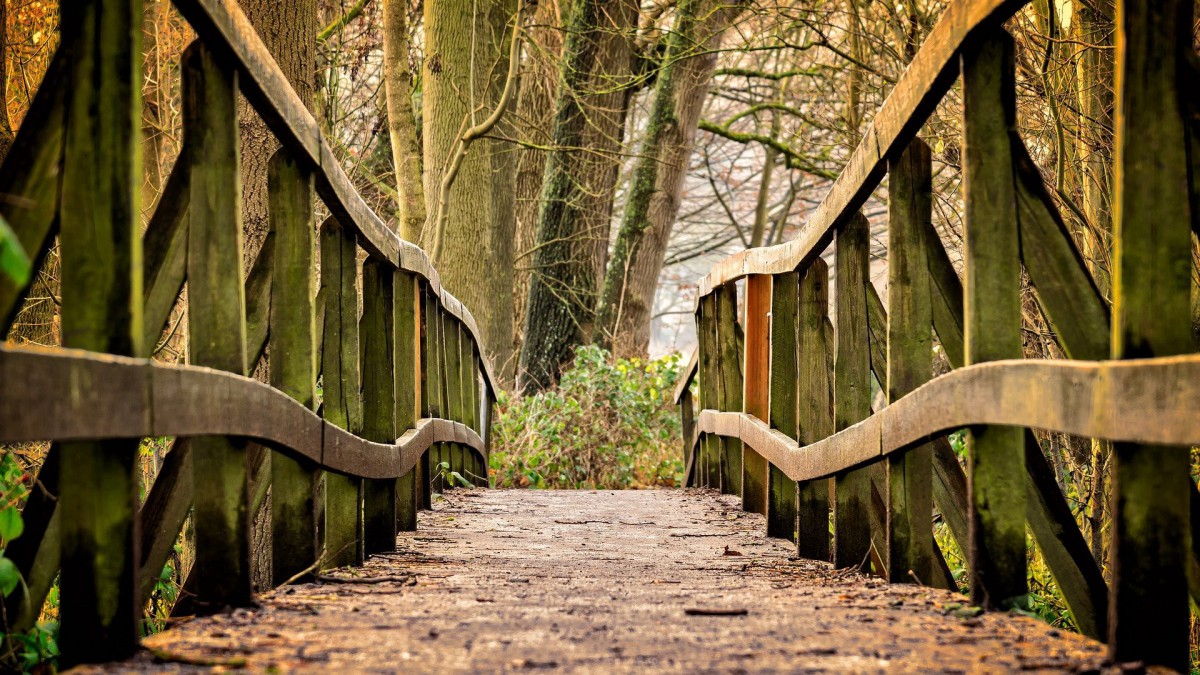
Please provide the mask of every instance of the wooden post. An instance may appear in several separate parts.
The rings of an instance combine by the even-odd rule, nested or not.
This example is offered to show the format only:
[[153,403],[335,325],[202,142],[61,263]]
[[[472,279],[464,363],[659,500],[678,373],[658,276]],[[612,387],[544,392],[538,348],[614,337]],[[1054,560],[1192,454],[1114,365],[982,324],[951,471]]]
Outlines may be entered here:
[[[481,360],[478,347],[471,338],[465,344],[469,357],[466,369],[467,383],[466,394],[464,398],[467,416],[467,425],[473,429],[482,439],[483,433],[481,425],[480,402],[480,390],[482,385],[481,370]],[[475,486],[486,485],[486,468],[483,464],[481,455],[470,449],[467,452],[471,458],[469,464],[471,475],[467,477]]]
[[[462,422],[464,418],[462,397],[461,328],[457,320],[443,313],[443,329],[446,337],[445,346],[445,378],[446,412],[445,417],[457,422]],[[446,444],[448,465],[446,487],[458,487],[450,473],[463,474],[464,451],[461,444]]]
[[[1022,357],[1019,243],[1015,182],[1010,136],[1015,124],[1015,93],[1012,37],[999,28],[969,45],[963,53],[965,242],[964,257],[965,362],[969,365],[1000,359],[1014,359]],[[972,602],[988,608],[1008,608],[1026,602],[1026,547],[1023,431],[1017,427],[981,427],[972,429],[968,443],[970,510],[969,526]]]
[[[870,416],[871,388],[869,336],[868,332],[866,286],[871,283],[868,276],[869,262],[869,221],[859,212],[852,217],[837,231],[836,252],[836,311],[837,317],[834,395],[834,430],[841,431]],[[835,479],[834,532],[833,562],[836,568],[860,566],[867,564],[871,543],[871,485],[869,469],[863,468],[838,474]]]
[[[1116,216],[1115,220],[1113,348],[1114,358],[1160,357],[1192,352],[1190,328],[1191,251],[1188,158],[1186,146],[1185,97],[1193,93],[1180,88],[1192,49],[1192,3],[1182,0],[1139,2],[1124,0],[1117,2]],[[1189,506],[1189,452],[1187,448],[1116,443],[1112,558],[1113,582],[1110,628],[1111,655],[1118,661],[1141,661],[1186,672],[1189,665],[1187,570],[1191,541]]]
[[[887,315],[887,381],[885,387],[889,402],[895,402],[929,380],[932,375],[932,314],[929,276],[923,236],[932,216],[931,160],[929,148],[916,138],[899,158],[889,163],[888,280],[889,311]],[[932,447],[926,444],[905,452],[890,455],[887,460],[887,485],[886,577],[891,582],[933,584],[935,571],[934,544],[932,533]]]
[[[310,409],[315,407],[316,356],[314,341],[314,321],[313,266],[315,231],[313,220],[313,178],[310,172],[297,164],[285,149],[272,156],[268,168],[269,221],[274,243],[270,312],[270,384]],[[317,471],[313,463],[274,451],[271,456],[272,577],[275,584],[280,584],[313,565],[318,555],[316,508],[315,500]]]
[[[770,421],[771,365],[771,325],[772,277],[768,275],[752,275],[747,278],[746,297],[744,365],[742,410],[764,421]],[[745,447],[742,454],[742,471],[741,478],[743,510],[768,515],[768,490],[770,475],[768,462],[751,448]]]
[[[440,415],[440,399],[437,393],[440,388],[440,372],[436,317],[438,311],[436,297],[427,285],[421,284],[420,300],[421,304],[420,316],[421,322],[421,354],[420,358],[421,374],[421,416],[425,418],[434,418]],[[423,455],[419,464],[420,472],[418,477],[421,483],[421,507],[425,509],[431,508],[434,475],[436,474],[435,447],[431,447]]]
[[691,473],[684,477],[684,487],[694,487],[699,485],[700,459],[698,448],[694,446],[695,426],[695,412],[693,395],[689,387],[682,394],[679,401],[681,417],[682,443],[682,457],[685,468],[691,466]]
[[[714,293],[700,299],[697,315],[699,352],[698,359],[699,402],[701,410],[709,409],[720,410],[719,393],[720,384],[719,361],[717,353],[717,333],[716,298]],[[721,488],[720,457],[721,440],[713,434],[706,434],[701,440],[701,447],[698,459],[701,465],[697,472],[697,485],[710,488]]]
[[[829,366],[829,346],[825,331],[828,314],[828,265],[818,257],[801,273],[797,300],[798,314],[796,349],[798,355],[797,388],[799,442],[804,446],[833,434],[833,421],[830,406],[832,384]],[[831,555],[829,529],[830,508],[828,479],[799,483],[798,488],[798,554],[805,558],[828,561]]]
[[[773,277],[770,319],[770,363],[769,422],[772,427],[794,439],[799,439],[797,396],[798,363],[796,346],[798,313],[799,273],[791,272]],[[767,535],[796,541],[797,525],[797,484],[772,464],[769,470],[767,512]]]
[[[394,391],[397,369],[395,364],[394,271],[387,261],[369,258],[363,263],[363,313],[360,325],[362,340],[363,388],[364,438],[378,443],[394,443],[397,436],[395,395]],[[364,549],[369,554],[394,550],[396,538],[396,480],[365,480],[363,484]]]
[[[189,174],[191,199],[186,214],[189,339],[190,363],[247,375],[245,301],[242,277],[242,231],[236,72],[218,62],[199,40],[188,47],[182,58],[184,133],[188,160],[194,165]],[[248,511],[249,502],[246,442],[216,435],[192,438],[190,450],[184,457],[204,479],[193,484],[196,592],[195,608],[204,613],[252,604],[251,550]]]
[[[742,361],[740,344],[742,340],[741,329],[737,321],[737,290],[735,284],[728,283],[713,291],[716,299],[717,347],[719,378],[719,409],[723,411],[741,411],[743,390]],[[743,451],[741,440],[721,438],[720,477],[721,492],[729,494],[742,495],[742,461]],[[743,508],[754,507],[755,511],[762,512],[762,498],[753,496],[750,504],[743,503]]]
[[[416,276],[409,272],[398,270],[394,272],[393,291],[395,327],[394,355],[395,375],[395,436],[399,436],[416,425],[422,404],[420,386],[421,374],[420,285]],[[417,526],[417,510],[419,506],[419,481],[420,469],[419,465],[406,475],[399,478],[396,483],[396,527],[398,531],[415,531]]]
[[[80,0],[62,6],[62,45],[73,56],[68,82],[47,84],[66,88],[66,124],[62,164],[60,218],[63,347],[132,356],[143,356],[139,174],[141,107],[141,2],[137,0]],[[137,586],[136,523],[138,496],[137,440],[63,443],[61,478],[61,648],[72,662],[97,662],[124,658],[136,650],[141,606]]]

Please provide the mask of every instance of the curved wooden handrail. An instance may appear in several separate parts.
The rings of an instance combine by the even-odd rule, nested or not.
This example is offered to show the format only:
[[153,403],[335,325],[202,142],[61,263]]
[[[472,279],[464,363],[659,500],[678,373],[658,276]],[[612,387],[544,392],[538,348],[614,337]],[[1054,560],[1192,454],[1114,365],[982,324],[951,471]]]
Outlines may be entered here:
[[830,243],[835,229],[861,207],[885,175],[888,161],[906,148],[956,80],[959,70],[958,58],[961,49],[974,34],[1005,22],[1030,0],[955,0],[948,7],[878,112],[828,193],[809,218],[796,239],[774,246],[750,249],[732,255],[715,264],[699,282],[697,301],[723,284],[754,274],[779,274],[797,270],[822,252]]
[[964,367],[933,380],[865,420],[806,447],[746,413],[701,410],[697,420],[698,432],[742,440],[793,480],[804,481],[829,477],[958,429],[978,425],[1002,425],[1026,427],[1112,441],[1187,446],[1200,445],[1200,425],[1196,424],[1196,411],[1200,409],[1200,353],[1185,356],[1102,362],[1005,360]]
[[393,479],[407,474],[431,445],[444,442],[467,445],[486,460],[485,443],[473,429],[452,420],[423,418],[392,445],[364,440],[326,421],[285,394],[261,382],[222,371],[193,366],[169,366],[145,359],[121,357],[76,350],[0,347],[0,411],[0,444],[44,440],[68,441],[155,437],[230,436],[249,438],[286,453],[312,461],[327,470],[366,479]]
[[478,347],[487,384],[493,395],[497,390],[495,377],[474,317],[460,301],[442,287],[439,275],[426,253],[418,246],[400,239],[370,207],[355,189],[331,150],[316,121],[294,90],[237,3],[215,0],[173,0],[174,4],[207,47],[233,65],[237,69],[239,89],[283,145],[297,158],[304,161],[314,173],[317,190],[322,200],[343,227],[351,228],[358,233],[361,245],[375,257],[387,261],[397,268],[417,275],[429,284],[445,309],[465,326]]

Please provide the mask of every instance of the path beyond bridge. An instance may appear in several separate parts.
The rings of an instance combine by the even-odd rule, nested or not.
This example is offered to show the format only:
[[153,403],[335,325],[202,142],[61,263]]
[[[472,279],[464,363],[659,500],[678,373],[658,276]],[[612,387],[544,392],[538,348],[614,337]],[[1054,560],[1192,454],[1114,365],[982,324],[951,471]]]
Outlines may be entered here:
[[456,490],[421,514],[418,532],[400,534],[396,553],[372,557],[363,568],[329,572],[339,578],[388,579],[379,583],[311,583],[283,587],[262,597],[262,608],[190,621],[144,641],[147,650],[117,668],[151,671],[227,666],[282,670],[447,672],[543,669],[565,671],[886,671],[915,672],[1076,671],[1098,668],[1105,658],[1103,645],[1030,618],[1001,613],[964,616],[962,595],[911,585],[889,585],[854,573],[836,572],[827,564],[798,559],[786,541],[765,538],[763,516],[742,511],[739,499],[704,490],[594,492],[564,491]]

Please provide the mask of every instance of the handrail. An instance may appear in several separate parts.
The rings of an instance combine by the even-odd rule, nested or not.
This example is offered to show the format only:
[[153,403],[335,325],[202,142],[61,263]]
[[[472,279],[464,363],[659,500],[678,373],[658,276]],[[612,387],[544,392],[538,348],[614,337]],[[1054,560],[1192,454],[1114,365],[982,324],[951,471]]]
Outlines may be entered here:
[[353,186],[324,137],[316,120],[304,105],[237,3],[219,0],[171,0],[205,45],[237,68],[239,89],[284,146],[296,157],[304,160],[314,174],[319,195],[343,227],[350,227],[359,234],[361,244],[374,256],[425,280],[439,297],[444,308],[465,325],[479,349],[488,387],[493,394],[498,391],[493,369],[474,317],[460,301],[442,287],[439,275],[428,256],[420,247],[399,238],[370,207]]
[[751,414],[702,409],[697,418],[697,434],[708,433],[745,442],[795,482],[826,478],[916,446],[938,436],[964,428],[981,425],[1010,425],[1120,442],[1192,446],[1200,445],[1200,424],[1196,424],[1195,411],[1200,409],[1200,355],[1102,362],[1005,360],[964,367],[940,376],[863,421],[833,435],[804,446]]
[[973,36],[1003,23],[1030,1],[1026,0],[954,0],[947,8],[883,104],[825,197],[810,216],[795,239],[778,245],[749,249],[731,255],[715,264],[698,283],[698,299],[708,295],[717,287],[753,274],[779,274],[793,271],[805,265],[828,246],[837,227],[860,209],[885,175],[888,161],[898,156],[915,137],[941,100],[954,84],[959,72],[959,56],[963,47]]
[[435,443],[454,443],[469,446],[486,460],[487,452],[482,438],[469,426],[443,418],[423,418],[392,444],[376,443],[360,438],[327,421],[283,393],[257,380],[210,368],[161,364],[152,360],[100,354],[79,350],[0,346],[0,408],[6,410],[5,424],[0,427],[0,443],[17,443],[51,439],[64,442],[153,437],[226,436],[248,438],[312,462],[324,469],[363,479],[393,479],[406,475],[416,464],[422,453]]

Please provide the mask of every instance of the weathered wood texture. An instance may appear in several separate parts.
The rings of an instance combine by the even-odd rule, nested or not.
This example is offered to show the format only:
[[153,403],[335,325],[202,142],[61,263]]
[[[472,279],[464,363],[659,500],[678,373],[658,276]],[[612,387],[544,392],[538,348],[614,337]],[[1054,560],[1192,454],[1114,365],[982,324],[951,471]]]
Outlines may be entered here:
[[[771,330],[770,317],[772,309],[772,277],[764,275],[754,275],[747,279],[744,317],[745,333],[745,347],[744,352],[742,410],[765,421],[770,420],[771,369]],[[768,511],[769,464],[752,450],[743,449],[740,483],[742,488],[743,505],[746,510],[766,515]]]
[[[867,306],[869,223],[862,214],[857,214],[838,230],[835,267],[837,329],[834,337],[837,342],[834,372],[834,431],[841,431],[859,423],[870,415],[871,385]],[[870,503],[870,483],[868,475],[863,470],[853,470],[835,476],[834,531],[833,560],[835,567],[842,568],[862,565],[867,559],[871,544]]]
[[[244,285],[242,279],[242,239],[239,145],[237,125],[236,74],[221,65],[201,43],[193,43],[184,53],[182,61],[184,129],[188,151],[184,161],[195,164],[187,172],[190,198],[186,213],[189,340],[190,363],[247,375]],[[209,436],[192,439],[190,450],[192,469],[205,478],[193,487],[195,543],[196,609],[203,613],[252,604],[252,577],[246,442],[225,437]]]
[[[719,362],[717,347],[716,296],[709,296],[702,299],[697,312],[698,322],[698,366],[700,409],[721,409],[719,391],[720,385]],[[720,488],[721,484],[720,469],[721,460],[720,456],[721,440],[714,436],[702,436],[702,450],[698,453],[701,460],[698,470],[698,484],[703,487]]]
[[[828,363],[830,346],[825,329],[828,312],[828,265],[821,259],[816,259],[801,273],[799,281],[796,349],[798,356],[797,393],[799,441],[806,446],[834,433],[834,422],[830,404],[833,384]],[[798,554],[802,557],[825,561],[831,558],[829,523],[830,519],[829,481],[823,477],[799,482],[797,507],[799,527],[797,541]]]
[[[316,367],[313,278],[315,238],[311,173],[303,168],[283,149],[272,157],[268,169],[269,225],[274,237],[274,258],[270,310],[270,375],[271,385],[310,410],[315,408]],[[276,452],[271,459],[271,477],[272,578],[277,585],[316,564],[319,554],[315,497],[318,477],[315,464],[303,457],[298,458]]]
[[[402,271],[395,271],[393,282],[393,293],[395,332],[393,358],[394,366],[395,425],[397,434],[401,434],[415,427],[421,415],[421,398],[420,383],[421,377],[420,284],[416,276]],[[420,494],[418,468],[397,479],[396,485],[396,527],[398,531],[412,531],[416,528]]]
[[[396,412],[394,385],[397,366],[393,360],[395,356],[395,319],[393,271],[378,260],[368,258],[363,265],[363,312],[361,320],[362,358],[362,395],[364,418],[363,436],[368,440],[383,443],[389,442],[397,437]],[[396,480],[370,480],[363,483],[363,515],[365,552],[369,554],[394,550],[396,530]]]
[[[721,410],[740,411],[743,406],[743,360],[740,347],[742,337],[737,315],[737,290],[734,284],[729,284],[716,291],[716,349],[718,358],[719,386],[719,405]],[[723,493],[742,495],[742,459],[743,451],[741,443],[735,439],[721,439],[720,466],[720,486]],[[754,495],[750,503],[742,502],[748,510],[761,513],[764,509],[760,495]]]
[[[130,356],[142,355],[142,274],[138,164],[141,112],[141,2],[137,0],[86,0],[62,7],[62,43],[69,57],[66,80],[81,86],[66,86],[59,214],[63,346]],[[136,649],[141,608],[137,584],[136,517],[138,503],[137,440],[63,443],[59,500],[61,541],[60,636],[65,665],[124,657]]]
[[[932,311],[923,237],[932,217],[931,155],[927,145],[915,139],[907,150],[890,165],[889,178],[888,261],[887,372],[885,389],[889,401],[898,400],[932,378]],[[935,568],[932,531],[932,448],[927,444],[888,458],[886,493],[887,500],[886,577],[893,582],[932,582]]]
[[[799,440],[798,411],[798,367],[797,336],[799,317],[799,273],[785,273],[773,277],[770,320],[769,425],[794,439]],[[767,534],[771,536],[795,540],[797,535],[797,485],[773,464],[769,464],[767,511]],[[685,407],[685,426],[694,428],[694,420]],[[691,440],[692,428],[684,428],[684,438]],[[689,399],[685,405],[692,405]]]
[[[965,363],[970,364],[1021,357],[1020,253],[1015,182],[1010,136],[1015,128],[1014,40],[999,27],[972,44],[963,54],[964,168],[965,237],[964,252]],[[971,514],[969,526],[972,601],[981,606],[1004,608],[1020,603],[1026,592],[1025,493],[1023,485],[1023,432],[1018,428],[973,428],[968,441]]]
[[[1121,358],[1165,357],[1192,351],[1190,312],[1191,257],[1189,160],[1186,139],[1186,92],[1181,86],[1190,58],[1195,58],[1192,36],[1193,3],[1177,0],[1148,3],[1122,0],[1117,3],[1116,213],[1115,219],[1112,357]],[[1189,449],[1120,443],[1114,447],[1113,590],[1109,642],[1115,659],[1170,667],[1182,671],[1188,668],[1187,564],[1189,552]],[[1183,402],[1163,400],[1161,405],[1175,407]]]

